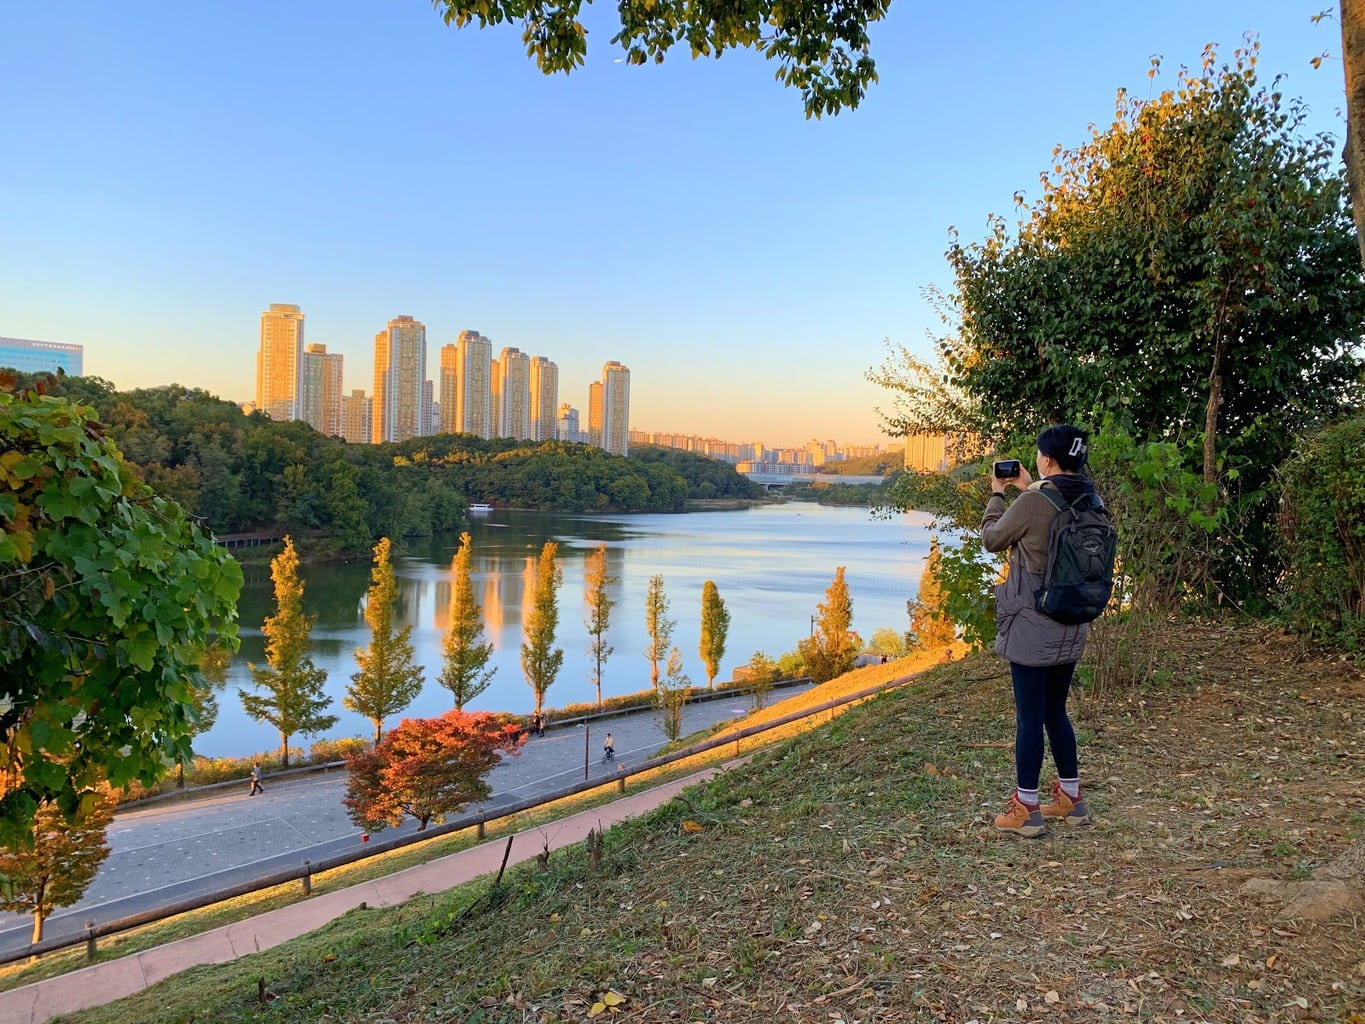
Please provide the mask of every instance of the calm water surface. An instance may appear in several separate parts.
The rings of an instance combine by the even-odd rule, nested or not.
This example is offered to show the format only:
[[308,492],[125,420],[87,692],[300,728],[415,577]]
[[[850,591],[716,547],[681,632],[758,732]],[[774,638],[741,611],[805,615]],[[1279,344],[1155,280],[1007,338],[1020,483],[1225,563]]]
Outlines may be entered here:
[[[914,596],[930,538],[925,515],[916,513],[875,521],[865,508],[836,508],[796,502],[732,512],[587,516],[505,511],[476,516],[472,524],[474,583],[497,670],[490,686],[468,709],[530,712],[534,698],[518,664],[523,612],[534,581],[534,559],[547,539],[558,542],[563,576],[557,646],[565,650],[564,664],[545,701],[553,707],[594,700],[584,623],[584,562],[598,544],[606,543],[613,607],[608,640],[615,650],[603,667],[602,695],[613,696],[649,688],[643,601],[650,576],[662,574],[685,671],[694,685],[706,685],[698,651],[702,585],[713,579],[732,616],[727,651],[718,679],[726,679],[757,650],[778,658],[809,633],[811,620],[838,566],[843,566],[853,602],[854,628],[866,639],[879,627],[907,628],[905,601]],[[360,558],[349,562],[302,566],[305,610],[318,617],[312,635],[314,662],[328,672],[327,688],[340,721],[326,736],[371,736],[370,723],[340,705],[355,666],[354,651],[370,642],[362,611],[372,563]],[[449,535],[399,549],[393,560],[400,591],[396,625],[412,625],[417,664],[424,666],[427,684],[406,715],[433,716],[454,706],[450,693],[435,681],[441,666],[440,644],[448,625],[452,561],[459,536]],[[245,716],[236,691],[250,683],[248,662],[265,663],[261,622],[275,610],[268,566],[248,566],[240,603],[241,651],[231,664],[216,726],[195,742],[196,752],[210,756],[242,755],[278,747],[276,731]],[[305,746],[315,737],[298,737],[292,743]]]

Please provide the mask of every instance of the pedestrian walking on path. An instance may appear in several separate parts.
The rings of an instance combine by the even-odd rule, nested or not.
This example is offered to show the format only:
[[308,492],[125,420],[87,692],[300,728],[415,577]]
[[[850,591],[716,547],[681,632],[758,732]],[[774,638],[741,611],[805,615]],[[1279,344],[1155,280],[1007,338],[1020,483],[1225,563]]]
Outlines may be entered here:
[[250,782],[249,797],[265,791],[261,782],[262,775],[259,763],[255,763],[251,771],[250,778]]

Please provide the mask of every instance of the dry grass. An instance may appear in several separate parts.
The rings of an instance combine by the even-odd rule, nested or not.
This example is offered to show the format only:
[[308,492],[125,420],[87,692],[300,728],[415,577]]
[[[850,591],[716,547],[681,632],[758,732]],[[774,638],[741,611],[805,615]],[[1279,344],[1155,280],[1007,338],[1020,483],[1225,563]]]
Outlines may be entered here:
[[224,967],[199,969],[136,998],[76,1018],[82,1021],[554,1022],[587,1020],[609,990],[625,998],[594,1018],[653,1022],[1171,1021],[1348,1021],[1365,1024],[1365,939],[1360,924],[1365,823],[1365,678],[1354,664],[1307,659],[1283,637],[1251,627],[1186,624],[1163,639],[1181,666],[1168,685],[1089,698],[1081,704],[1082,762],[1096,827],[1055,827],[1040,841],[1000,837],[987,823],[1011,785],[1009,685],[993,660],[982,656],[942,666],[915,683],[849,711],[640,819],[610,831],[595,869],[582,848],[516,871],[497,892],[476,885],[389,911],[356,912],[312,936]]

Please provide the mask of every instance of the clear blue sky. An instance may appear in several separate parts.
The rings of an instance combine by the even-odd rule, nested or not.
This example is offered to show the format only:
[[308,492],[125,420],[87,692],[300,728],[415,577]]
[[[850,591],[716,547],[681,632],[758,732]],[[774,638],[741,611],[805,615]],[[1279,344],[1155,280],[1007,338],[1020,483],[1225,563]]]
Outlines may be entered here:
[[260,311],[272,302],[299,303],[307,316],[307,339],[346,355],[346,388],[372,389],[372,338],[392,316],[409,313],[427,324],[430,357],[465,328],[560,363],[562,400],[585,409],[588,385],[609,358],[632,368],[632,425],[794,446],[814,437],[869,444],[882,438],[873,408],[885,398],[862,374],[884,358],[883,338],[930,353],[935,316],[922,290],[952,284],[943,255],[950,227],[979,239],[991,212],[1010,214],[1016,189],[1036,197],[1053,145],[1083,142],[1088,124],[1110,122],[1118,86],[1147,96],[1149,57],[1163,54],[1169,83],[1180,63],[1196,64],[1207,41],[1230,53],[1247,29],[1261,35],[1263,80],[1285,73],[1284,92],[1309,100],[1313,129],[1344,136],[1342,68],[1335,58],[1312,70],[1311,58],[1341,49],[1338,22],[1310,20],[1329,0],[1149,0],[1144,4],[895,3],[872,37],[880,79],[859,109],[817,122],[804,119],[799,94],[772,81],[774,65],[747,51],[695,62],[679,50],[663,66],[628,67],[609,44],[613,5],[589,11],[589,63],[571,76],[544,77],[525,56],[516,28],[452,30],[425,0],[240,0],[219,4],[147,0],[122,4],[6,3],[0,18],[0,335],[83,343],[86,369],[125,389],[176,382],[236,400],[252,399]]

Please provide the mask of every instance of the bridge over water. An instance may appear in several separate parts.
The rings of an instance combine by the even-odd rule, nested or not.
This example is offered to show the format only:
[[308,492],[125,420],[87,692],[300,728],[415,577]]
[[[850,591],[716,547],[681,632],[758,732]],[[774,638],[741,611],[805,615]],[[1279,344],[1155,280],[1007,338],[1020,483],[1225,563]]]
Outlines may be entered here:
[[818,473],[810,469],[803,467],[793,472],[769,471],[751,471],[743,474],[752,481],[762,485],[768,490],[779,490],[790,484],[809,484],[813,483],[836,484],[881,484],[886,477],[882,475],[843,475]]

